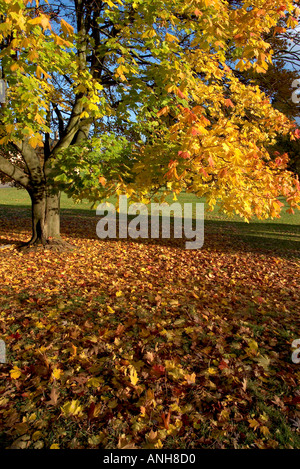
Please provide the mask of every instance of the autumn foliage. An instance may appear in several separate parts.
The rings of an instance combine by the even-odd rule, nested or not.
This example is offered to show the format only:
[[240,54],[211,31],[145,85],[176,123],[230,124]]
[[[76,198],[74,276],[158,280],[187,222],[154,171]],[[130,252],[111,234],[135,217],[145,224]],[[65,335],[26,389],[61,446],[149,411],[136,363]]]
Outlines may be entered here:
[[[211,208],[219,199],[225,212],[238,214],[247,221],[254,215],[260,218],[279,217],[281,210],[278,196],[285,196],[292,212],[299,205],[300,182],[293,173],[287,170],[285,161],[279,158],[274,162],[266,149],[280,136],[297,137],[296,125],[272,106],[267,96],[256,86],[243,83],[235,72],[251,70],[264,74],[272,60],[272,50],[263,36],[272,30],[276,35],[283,30],[276,25],[284,16],[287,28],[295,28],[300,9],[290,0],[283,5],[281,1],[229,2],[223,0],[163,1],[106,0],[102,2],[71,2],[67,8],[62,4],[2,0],[0,4],[2,17],[0,28],[3,73],[8,85],[7,104],[1,108],[0,171],[24,187],[31,196],[33,208],[33,232],[30,244],[47,243],[50,237],[60,241],[59,222],[59,199],[61,189],[78,200],[88,198],[94,202],[116,193],[125,193],[133,200],[149,200],[150,195],[186,190],[206,197]],[[12,157],[11,148],[18,152],[19,160]]]

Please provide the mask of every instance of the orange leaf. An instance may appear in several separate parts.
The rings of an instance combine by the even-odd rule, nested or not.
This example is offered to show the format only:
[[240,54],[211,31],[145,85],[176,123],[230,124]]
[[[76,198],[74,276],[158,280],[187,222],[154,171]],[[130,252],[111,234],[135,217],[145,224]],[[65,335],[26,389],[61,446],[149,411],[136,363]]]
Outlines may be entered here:
[[183,99],[187,99],[185,95],[184,95],[180,89],[178,89],[177,88],[176,93],[179,97]]
[[166,106],[163,108],[157,113],[157,117],[159,117],[168,113],[169,112],[169,108],[170,107]]
[[226,99],[224,102],[224,104],[228,107],[234,107],[234,106],[233,102],[229,99]]
[[180,156],[185,159],[189,159],[191,155],[190,154],[188,151],[178,151],[178,156]]
[[171,412],[170,409],[166,417],[165,414],[162,414],[161,416],[164,423],[164,427],[168,430],[170,421]]
[[209,166],[214,167],[214,162],[212,156],[209,156],[208,160]]

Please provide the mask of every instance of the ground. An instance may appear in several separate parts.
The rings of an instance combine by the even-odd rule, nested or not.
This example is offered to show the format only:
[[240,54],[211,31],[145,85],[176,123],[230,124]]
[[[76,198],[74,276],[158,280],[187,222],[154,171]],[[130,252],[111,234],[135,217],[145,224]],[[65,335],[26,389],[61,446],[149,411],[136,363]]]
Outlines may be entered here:
[[[204,247],[196,251],[184,250],[184,240],[99,240],[96,235],[97,216],[85,205],[77,207],[63,197],[62,236],[78,249],[65,253],[46,251],[21,253],[14,246],[30,237],[30,209],[24,193],[15,189],[0,189],[0,337],[7,346],[7,363],[0,365],[0,448],[7,448],[262,448],[300,448],[300,365],[292,361],[292,342],[300,337],[300,308],[299,287],[300,243],[299,214],[266,223],[255,221],[249,225],[236,220],[230,222],[217,212],[206,216]],[[187,195],[180,201],[190,201]]]

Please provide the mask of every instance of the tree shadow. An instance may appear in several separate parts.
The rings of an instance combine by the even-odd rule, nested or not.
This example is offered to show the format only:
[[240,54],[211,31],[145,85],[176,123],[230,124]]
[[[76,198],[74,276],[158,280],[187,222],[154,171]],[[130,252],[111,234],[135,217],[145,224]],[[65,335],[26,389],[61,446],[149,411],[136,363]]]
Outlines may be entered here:
[[[253,222],[247,223],[240,221],[211,220],[204,220],[204,240],[203,249],[208,248],[217,251],[236,252],[240,251],[253,252],[258,252],[285,257],[300,258],[300,226],[290,224]],[[25,238],[30,236],[31,228],[31,210],[29,206],[0,205],[0,246],[11,245],[19,245]],[[78,209],[61,209],[61,233],[63,238],[68,238],[69,242],[76,239],[87,239],[99,241],[96,231],[97,224],[101,217],[95,215],[95,211]],[[111,242],[117,239],[123,243],[136,243],[148,245],[160,245],[174,247],[178,249],[186,249],[187,238],[173,238],[172,233],[173,221],[171,217],[171,238],[167,239],[160,237],[153,240],[150,236],[150,215],[148,218],[149,238],[111,238],[101,239],[101,242]],[[128,223],[136,217],[128,216]],[[117,221],[117,235],[119,226]]]

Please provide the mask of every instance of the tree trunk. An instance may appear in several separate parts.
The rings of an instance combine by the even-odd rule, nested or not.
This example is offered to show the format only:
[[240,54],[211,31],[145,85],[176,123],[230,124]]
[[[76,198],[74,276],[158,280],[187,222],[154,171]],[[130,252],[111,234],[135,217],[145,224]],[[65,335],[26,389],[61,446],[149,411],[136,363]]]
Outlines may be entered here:
[[47,236],[47,240],[51,240],[53,242],[61,242],[60,227],[60,192],[52,192],[52,194],[49,190],[46,199],[45,223],[45,228]]
[[32,235],[31,240],[27,243],[28,245],[39,244],[45,245],[47,240],[47,236],[45,224],[46,204],[46,192],[45,187],[41,186],[35,188],[28,191],[31,198],[32,206]]
[[35,188],[29,191],[32,203],[32,236],[30,240],[26,245],[42,245],[63,243],[60,234],[60,193],[55,191],[51,188],[47,188],[43,186],[41,187]]

